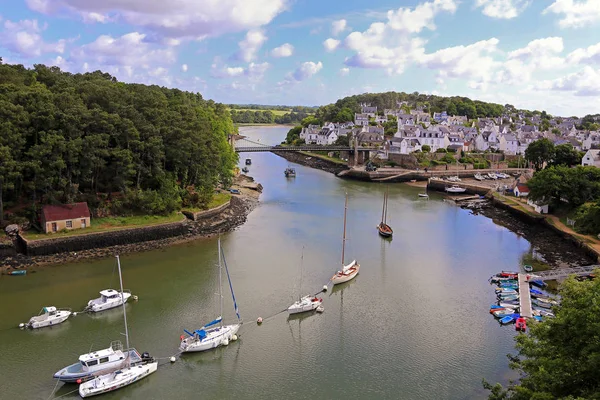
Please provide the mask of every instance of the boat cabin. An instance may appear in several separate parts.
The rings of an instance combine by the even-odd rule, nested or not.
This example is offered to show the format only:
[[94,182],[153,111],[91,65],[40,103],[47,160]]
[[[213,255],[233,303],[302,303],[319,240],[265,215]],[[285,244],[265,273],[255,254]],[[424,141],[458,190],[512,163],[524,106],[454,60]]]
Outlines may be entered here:
[[87,371],[105,368],[107,363],[114,363],[125,359],[125,354],[122,350],[122,345],[120,341],[112,342],[109,348],[81,355],[79,359],[84,371]]
[[108,290],[104,290],[100,291],[101,298],[100,299],[102,303],[104,303],[110,300],[115,300],[119,298],[121,296],[119,292],[113,289],[106,289]]
[[44,313],[50,315],[55,315],[57,311],[56,307],[52,306],[48,306],[50,307],[44,307],[43,310]]

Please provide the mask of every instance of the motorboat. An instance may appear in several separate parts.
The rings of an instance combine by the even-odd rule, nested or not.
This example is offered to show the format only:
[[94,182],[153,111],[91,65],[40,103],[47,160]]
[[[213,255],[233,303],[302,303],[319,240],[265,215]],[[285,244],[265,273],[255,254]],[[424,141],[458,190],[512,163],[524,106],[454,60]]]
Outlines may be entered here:
[[344,215],[344,224],[342,245],[341,264],[341,269],[336,272],[331,279],[332,285],[341,284],[347,282],[355,278],[359,272],[360,267],[359,263],[355,260],[348,264],[344,265],[345,248],[346,238],[346,224],[347,212],[348,196],[346,192]]
[[524,271],[528,272],[532,272],[533,270],[533,266],[531,265],[524,265],[523,267]]
[[[219,263],[219,282],[220,316],[193,332],[183,329],[187,336],[182,334],[179,349],[182,353],[189,352],[200,352],[216,348],[220,346],[227,346],[229,342],[237,339],[237,333],[242,323],[241,319],[235,298],[226,262],[219,237],[218,241]],[[222,317],[223,313],[222,279],[222,272],[224,264],[229,283],[235,312],[239,322],[224,326]]]
[[463,188],[457,185],[453,185],[450,187],[446,187],[445,190],[446,191],[450,193],[462,193],[466,192],[466,188]]
[[429,198],[429,195],[426,193],[420,193],[419,192],[418,197],[423,198]]
[[489,178],[496,180],[498,179],[498,176],[495,174],[491,172],[487,174]]
[[247,173],[249,172],[249,168],[245,167],[243,167],[242,170],[242,172]]
[[84,311],[88,312],[98,312],[110,309],[117,307],[126,302],[132,296],[129,290],[119,292],[113,289],[107,289],[100,291],[100,297],[89,301]]
[[294,168],[289,167],[284,171],[284,175],[287,177],[296,177],[296,172]]
[[294,314],[316,310],[322,303],[323,299],[315,296],[308,295],[303,297],[290,306],[287,310],[289,314]]
[[122,367],[128,356],[130,365],[136,365],[142,362],[142,358],[135,348],[124,350],[121,341],[113,341],[108,348],[90,352],[79,356],[79,361],[60,370],[54,374],[54,378],[66,383],[73,383],[86,381],[93,378],[94,376],[103,374]]
[[[79,387],[79,395],[83,398],[89,397],[117,390],[140,380],[148,376],[156,371],[158,366],[158,361],[154,360],[148,353],[143,353],[141,362],[133,364],[128,352],[123,361],[124,366],[117,369],[96,377],[95,378],[83,383]],[[126,342],[127,348],[129,348],[129,338],[126,314],[125,299],[121,303],[123,312]],[[124,298],[120,261],[118,254],[117,259],[121,290],[120,295]],[[100,358],[97,362],[102,363],[104,359]]]
[[58,309],[52,305],[47,307],[43,307],[39,315],[30,318],[28,322],[20,325],[21,328],[27,328],[36,329],[60,324],[66,320],[72,314],[71,309]]
[[245,163],[247,165],[251,165],[252,163],[251,158],[246,158]]
[[474,179],[478,180],[479,181],[483,181],[484,179],[482,175],[478,173],[474,175]]

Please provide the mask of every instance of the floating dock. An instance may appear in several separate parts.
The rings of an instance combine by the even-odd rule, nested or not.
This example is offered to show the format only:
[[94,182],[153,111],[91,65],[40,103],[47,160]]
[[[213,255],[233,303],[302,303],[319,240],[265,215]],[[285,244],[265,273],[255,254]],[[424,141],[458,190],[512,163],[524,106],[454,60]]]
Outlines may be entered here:
[[519,293],[520,309],[520,316],[527,318],[533,318],[530,288],[527,274],[519,273],[518,276]]

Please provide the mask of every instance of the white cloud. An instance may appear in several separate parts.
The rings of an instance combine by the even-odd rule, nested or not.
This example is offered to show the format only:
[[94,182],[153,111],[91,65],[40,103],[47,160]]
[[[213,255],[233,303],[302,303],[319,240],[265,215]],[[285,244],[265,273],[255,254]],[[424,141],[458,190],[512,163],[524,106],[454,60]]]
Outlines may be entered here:
[[345,68],[341,68],[339,72],[339,75],[342,76],[348,76],[350,73],[350,69],[346,67]]
[[327,52],[331,52],[335,50],[339,45],[341,43],[340,40],[338,40],[331,38],[327,38],[323,43],[324,47]]
[[458,46],[442,49],[430,54],[424,54],[419,58],[418,62],[427,67],[438,71],[439,77],[443,80],[448,77],[453,78],[463,78],[469,80],[469,86],[473,88],[485,88],[487,84],[492,78],[494,70],[498,64],[490,55],[498,51],[497,46],[500,41],[494,37],[488,40],[484,40],[465,46]]
[[332,26],[331,31],[333,36],[336,36],[342,32],[347,29],[347,22],[345,19],[341,19],[332,22]]
[[238,43],[240,48],[238,55],[238,59],[243,61],[248,62],[252,61],[255,57],[258,51],[266,41],[268,39],[265,34],[263,30],[259,29],[255,29],[247,32],[245,39]]
[[600,69],[595,69],[589,66],[585,66],[584,69],[578,72],[570,74],[564,77],[552,80],[547,80],[539,82],[533,85],[533,88],[539,90],[560,91],[573,92],[575,96],[600,96]]
[[323,64],[320,61],[316,63],[311,61],[301,64],[297,69],[292,72],[288,73],[283,81],[277,83],[280,88],[282,87],[292,85],[298,82],[303,81],[311,77],[317,73],[323,68]]
[[45,30],[46,26],[40,26],[37,20],[23,20],[16,22],[7,20],[3,23],[4,28],[0,33],[0,47],[4,47],[12,52],[24,57],[34,57],[39,56],[45,53],[64,53],[65,49],[66,40],[62,39],[53,43],[46,43],[42,37],[41,33]]
[[567,62],[574,64],[583,63],[596,64],[600,65],[600,43],[590,46],[584,49],[577,49],[570,53],[567,57]]
[[555,0],[552,4],[543,11],[543,14],[553,13],[561,16],[562,19],[559,20],[559,26],[562,28],[579,28],[600,22],[600,5],[598,0]]
[[564,49],[563,39],[560,37],[550,37],[533,40],[526,47],[518,49],[508,53],[507,60],[499,71],[497,77],[498,82],[510,84],[522,84],[530,81],[534,72],[538,70],[548,70],[559,69],[565,66],[565,60],[560,55]]
[[289,43],[285,43],[285,44],[275,48],[271,51],[271,55],[274,57],[279,58],[292,56],[294,51],[294,46]]
[[347,66],[365,68],[384,68],[391,74],[398,74],[403,72],[407,64],[424,53],[424,40],[413,35],[425,29],[435,30],[434,17],[441,12],[455,13],[458,4],[453,0],[435,0],[418,5],[415,9],[407,8],[400,8],[395,11],[390,10],[387,14],[387,22],[374,22],[365,32],[353,32],[348,35],[344,42],[346,48],[352,50],[356,53],[344,61]]
[[188,70],[188,65],[186,64],[182,64],[181,69],[183,72],[187,72]]
[[511,19],[517,17],[531,2],[531,0],[476,0],[475,7],[483,7],[482,13],[487,16],[500,19]]
[[266,72],[270,68],[270,64],[268,62],[260,63],[256,63],[250,62],[247,68],[241,67],[218,66],[218,63],[213,63],[211,67],[211,76],[215,78],[225,78],[240,77],[244,76],[248,77],[251,81],[257,81],[261,80]]
[[243,0],[177,0],[173,2],[166,2],[162,0],[115,0],[95,1],[73,0],[25,0],[31,10],[47,14],[72,14],[82,18],[86,17],[88,22],[96,21],[101,22],[104,18],[117,20],[134,26],[138,26],[167,37],[182,38],[200,38],[228,33],[254,29],[269,23],[286,8],[288,0],[255,0],[251,1]]
[[246,71],[246,75],[250,77],[251,79],[256,80],[261,80],[266,72],[270,67],[270,65],[267,61],[262,63],[250,63]]
[[111,66],[137,69],[141,68],[147,70],[175,63],[177,57],[174,47],[167,47],[146,41],[146,35],[138,32],[132,32],[119,37],[114,38],[109,35],[101,35],[95,41],[72,50],[70,54],[73,61],[86,62],[91,62],[95,65],[100,66]]

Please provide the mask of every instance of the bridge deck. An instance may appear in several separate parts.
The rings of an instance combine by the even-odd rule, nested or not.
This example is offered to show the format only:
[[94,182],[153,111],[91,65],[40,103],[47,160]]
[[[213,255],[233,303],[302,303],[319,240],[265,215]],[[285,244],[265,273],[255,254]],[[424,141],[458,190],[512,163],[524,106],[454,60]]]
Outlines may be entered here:
[[565,278],[572,274],[579,275],[586,275],[591,273],[595,270],[600,268],[600,265],[592,265],[588,266],[566,268],[561,268],[539,272],[533,273],[529,275],[531,280],[552,280],[561,278]]
[[519,273],[518,276],[519,293],[520,307],[520,315],[527,318],[531,318],[533,317],[531,301],[530,287],[527,278],[526,274]]

